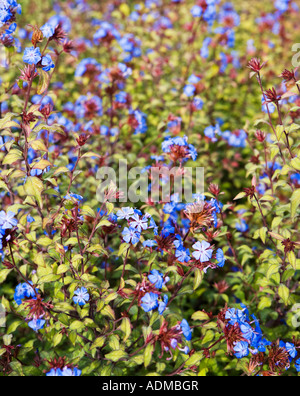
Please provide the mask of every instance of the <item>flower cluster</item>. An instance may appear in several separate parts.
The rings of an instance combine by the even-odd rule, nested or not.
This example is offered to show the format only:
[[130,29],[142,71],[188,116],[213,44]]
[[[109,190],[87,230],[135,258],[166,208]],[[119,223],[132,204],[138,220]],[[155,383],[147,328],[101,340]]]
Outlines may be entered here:
[[278,373],[282,373],[290,368],[293,361],[297,369],[297,361],[295,361],[298,355],[299,343],[295,345],[294,343],[280,341],[275,344],[265,339],[258,320],[254,315],[249,316],[249,312],[246,306],[242,304],[241,309],[229,308],[222,312],[219,316],[219,324],[223,330],[227,345],[227,349],[229,353],[233,353],[239,360],[248,357],[251,353],[251,360],[249,366],[249,370],[251,366],[252,374],[255,370],[259,374],[265,375],[266,371],[264,365],[268,366],[268,375]]
[[12,35],[16,32],[17,25],[15,21],[16,17],[16,14],[21,14],[22,10],[21,5],[15,0],[3,0],[0,4],[0,41],[2,45],[9,48],[14,46],[14,45],[19,47],[19,41]]

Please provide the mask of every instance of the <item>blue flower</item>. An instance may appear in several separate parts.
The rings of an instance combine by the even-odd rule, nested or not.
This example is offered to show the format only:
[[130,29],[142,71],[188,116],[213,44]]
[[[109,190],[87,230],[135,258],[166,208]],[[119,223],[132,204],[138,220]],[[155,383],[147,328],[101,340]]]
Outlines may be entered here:
[[43,35],[45,38],[49,38],[53,36],[55,31],[54,27],[51,25],[47,23],[46,24],[42,26],[40,30],[42,31]]
[[289,4],[290,0],[276,0],[274,5],[275,5],[276,8],[282,13],[286,12],[288,10],[289,6]]
[[135,120],[134,127],[134,132],[135,136],[136,134],[145,133],[147,130],[148,129],[146,121],[146,114],[145,114],[138,110],[132,110],[131,109],[130,114]]
[[12,18],[12,14],[10,10],[11,9],[0,8],[0,26],[1,26]]
[[300,173],[296,173],[296,174],[291,175],[291,181],[295,184],[299,184],[300,186]]
[[140,239],[141,235],[138,231],[131,227],[130,228],[126,227],[123,231],[122,234],[123,238],[126,243],[130,243],[134,245],[138,243]]
[[197,152],[194,146],[190,144],[188,144],[188,138],[189,137],[186,136],[182,137],[177,137],[173,138],[167,137],[166,139],[162,144],[162,150],[166,153],[170,153],[173,146],[187,147],[188,149],[188,153],[186,157],[184,159],[185,161],[189,159],[190,158],[195,161],[197,158]]
[[167,306],[168,302],[168,300],[169,300],[167,295],[164,295],[163,299],[164,300],[160,301],[159,300],[158,311],[161,316],[164,312]]
[[52,68],[56,67],[55,66],[50,55],[48,53],[47,55],[43,57],[42,62],[43,69],[42,67],[42,69],[47,72],[48,70],[49,72]]
[[224,267],[226,259],[225,258],[224,253],[222,249],[218,249],[216,254],[216,258],[218,265],[220,268]]
[[146,312],[149,312],[153,310],[158,307],[158,295],[153,293],[147,293],[141,300],[142,304],[141,305],[142,309]]
[[[100,27],[94,35],[94,37],[93,38],[95,43],[99,44],[99,41],[104,38],[108,36],[113,37],[116,39],[118,39],[120,38],[120,34],[119,33],[113,25],[105,21],[101,21],[100,24]],[[98,24],[99,26],[99,23],[97,23]]]
[[26,289],[26,283],[21,283],[23,284],[20,284],[16,287],[14,295],[15,302],[19,305],[23,304],[22,303],[22,301],[25,297]]
[[73,299],[74,303],[80,305],[78,306],[82,306],[84,305],[89,301],[90,297],[88,293],[86,288],[82,287],[78,289],[74,292],[74,296]]
[[27,222],[30,223],[36,222],[35,221],[35,220],[32,216],[28,215],[27,218]]
[[46,322],[44,321],[46,320],[40,319],[35,319],[31,320],[28,324],[28,326],[36,332],[37,332],[42,329],[43,329],[44,326]]
[[115,98],[116,102],[124,104],[127,102],[127,93],[122,91],[122,92],[117,93],[115,96]]
[[80,195],[72,193],[69,194],[65,196],[64,197],[65,200],[72,200],[74,199],[75,201],[79,201],[79,202],[83,200],[83,197]]
[[77,368],[72,369],[67,367],[64,367],[62,370],[58,368],[56,369],[52,368],[47,374],[46,372],[46,376],[60,376],[58,377],[65,376],[63,377],[72,376],[81,376],[82,371]]
[[35,65],[39,62],[41,61],[42,57],[41,58],[41,53],[39,48],[30,47],[25,49],[23,59],[24,62],[30,64],[30,65],[35,64]]
[[190,254],[189,249],[186,249],[182,247],[180,247],[180,248],[176,250],[175,255],[178,261],[182,263],[186,263],[190,261]]
[[134,211],[133,208],[127,207],[123,208],[121,208],[117,213],[118,220],[122,220],[124,219],[128,220],[134,215]]
[[207,138],[211,139],[212,142],[216,142],[218,140],[216,136],[221,136],[221,130],[219,124],[216,124],[216,126],[211,125],[206,128],[205,127],[204,133]]
[[194,95],[196,91],[196,90],[195,86],[191,85],[186,85],[184,88],[184,94],[188,97],[190,97]]
[[242,330],[243,336],[244,338],[250,341],[254,335],[254,329],[247,323],[241,323],[240,326],[241,332]]
[[199,97],[195,97],[193,102],[193,106],[198,110],[201,110],[202,109],[204,104],[203,100]]
[[79,368],[75,368],[72,370],[71,368],[65,367],[64,367],[62,371],[62,376],[65,377],[77,376],[81,376],[81,370],[77,369]]
[[249,229],[249,227],[244,219],[242,219],[238,222],[236,222],[235,226],[238,231],[241,232],[247,232]]
[[201,17],[203,11],[201,7],[199,5],[195,5],[191,10],[191,15],[192,13],[193,17]]
[[208,37],[204,39],[200,54],[201,54],[201,57],[206,58],[204,59],[208,58],[209,54],[209,46],[212,40],[210,37]]
[[249,355],[249,345],[247,342],[243,341],[239,342],[235,345],[234,350],[236,352],[235,355],[238,359],[240,359]]
[[208,242],[204,241],[200,242],[198,241],[197,243],[193,245],[193,247],[196,251],[192,254],[195,259],[201,261],[201,263],[203,263],[207,262],[212,258],[213,250],[211,249],[209,249],[211,245]]
[[222,135],[223,138],[227,141],[230,146],[235,147],[246,148],[247,134],[244,130],[236,130],[234,133],[229,131],[225,131]]
[[147,240],[143,242],[143,246],[145,247],[152,248],[157,245],[157,242],[153,240]]
[[182,330],[183,334],[185,337],[187,341],[191,341],[192,337],[192,332],[188,323],[186,319],[183,319],[180,325]]
[[267,340],[263,338],[259,335],[255,335],[252,340],[251,342],[251,346],[258,349],[259,352],[265,353],[267,349],[266,347],[272,345],[272,343]]
[[54,376],[58,376],[58,377],[62,376],[62,370],[58,368],[59,369],[56,369],[52,368],[47,374],[46,372],[46,376],[50,376],[48,377]]
[[142,219],[140,219],[138,214],[134,214],[132,217],[133,222],[130,222],[130,227],[134,228],[135,229],[139,232],[143,231],[141,230],[146,230],[148,227],[148,219],[145,215]]
[[296,348],[294,344],[290,343],[286,343],[286,349],[292,359],[296,358],[298,354]]
[[35,291],[29,284],[25,283],[21,283],[16,287],[14,295],[14,298],[17,304],[20,305],[22,304],[22,300],[25,298],[35,298]]
[[151,274],[148,275],[148,279],[157,289],[161,289],[164,285],[164,281],[163,274],[159,272],[160,271],[154,269],[154,270],[151,271]]
[[225,319],[228,320],[230,325],[234,325],[237,323],[241,324],[246,322],[246,316],[241,310],[237,310],[233,308],[232,309],[228,309],[225,315]]
[[178,345],[178,341],[176,339],[172,339],[170,343],[171,348],[176,349],[177,345]]
[[15,214],[14,212],[8,211],[7,215],[4,211],[1,211],[0,214],[0,227],[4,230],[8,229],[12,229],[13,227],[17,226],[18,222],[17,219],[14,218]]
[[85,75],[85,74],[91,67],[92,65],[92,69],[100,73],[101,73],[102,67],[95,59],[91,58],[85,58],[87,59],[83,59],[78,65],[75,72],[75,77],[81,77]]
[[295,367],[298,373],[299,371],[300,373],[300,359],[298,359],[295,363]]
[[267,103],[264,98],[264,97],[263,95],[261,100],[262,102],[262,110],[264,113],[268,113],[273,114],[276,110],[276,106],[272,103]]

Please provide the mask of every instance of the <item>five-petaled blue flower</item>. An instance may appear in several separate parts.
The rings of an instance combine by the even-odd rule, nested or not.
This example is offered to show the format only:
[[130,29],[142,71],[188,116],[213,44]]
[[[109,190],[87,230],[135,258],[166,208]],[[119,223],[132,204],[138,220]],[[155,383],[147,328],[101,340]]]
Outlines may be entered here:
[[49,72],[52,68],[56,67],[55,66],[50,55],[48,54],[42,58],[42,64],[43,68],[42,69],[47,72],[48,70]]
[[46,320],[40,319],[35,319],[31,320],[28,324],[28,326],[36,332],[37,332],[42,329],[43,329],[44,326],[46,322],[44,321]]
[[138,231],[131,227],[130,228],[126,227],[125,228],[122,233],[123,238],[126,243],[130,243],[134,245],[138,243],[140,239],[141,235]]
[[53,26],[47,23],[43,26],[42,26],[40,30],[42,31],[43,35],[45,38],[49,38],[53,36],[55,30]]
[[186,319],[183,319],[180,325],[182,330],[183,334],[185,337],[187,341],[191,341],[192,337],[192,332],[190,327]]
[[213,250],[209,247],[211,246],[208,242],[204,241],[199,242],[199,240],[197,243],[193,245],[193,247],[195,250],[194,254],[193,252],[193,257],[197,260],[198,260],[202,263],[207,262],[212,258]]
[[163,300],[159,301],[158,310],[159,314],[162,315],[167,307],[168,302],[169,300],[167,295],[164,295]]
[[222,249],[218,249],[216,254],[216,258],[218,266],[222,268],[223,267],[224,267],[226,259],[225,258],[224,253]]
[[154,293],[151,292],[151,293],[144,294],[146,295],[141,299],[141,306],[142,308],[145,312],[149,312],[153,310],[158,307],[158,295]]
[[148,277],[149,281],[158,289],[161,289],[164,285],[164,281],[163,274],[162,274],[157,270],[153,269],[155,270],[152,270]]
[[117,216],[119,220],[123,220],[124,219],[129,220],[134,214],[134,209],[129,207],[124,207],[126,208],[122,208],[117,212]]
[[41,53],[39,48],[31,47],[25,49],[23,59],[24,62],[30,64],[30,65],[35,64],[35,65],[39,62],[40,62],[42,58]]
[[8,211],[7,215],[4,211],[1,211],[0,214],[0,227],[4,230],[8,229],[12,229],[14,227],[18,224],[18,221],[14,218],[15,214],[14,212]]
[[235,356],[239,359],[244,358],[242,357],[247,357],[249,354],[249,345],[247,342],[243,341],[241,341],[236,344],[234,348],[235,354]]
[[296,358],[298,353],[297,352],[295,345],[291,343],[286,343],[286,349],[292,359]]
[[90,297],[88,293],[86,288],[82,287],[78,289],[74,292],[74,295],[73,299],[74,303],[80,305],[78,306],[82,306],[84,305],[88,302]]

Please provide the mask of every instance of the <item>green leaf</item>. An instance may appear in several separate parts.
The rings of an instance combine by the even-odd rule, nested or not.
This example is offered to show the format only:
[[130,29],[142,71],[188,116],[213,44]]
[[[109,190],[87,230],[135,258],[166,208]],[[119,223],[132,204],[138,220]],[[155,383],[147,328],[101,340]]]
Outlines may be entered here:
[[68,173],[71,171],[68,168],[64,167],[60,167],[58,168],[54,171],[53,176],[58,176],[63,173]]
[[57,275],[66,273],[69,269],[70,268],[69,265],[63,264],[59,266],[57,271]]
[[296,189],[293,194],[291,198],[291,216],[294,217],[295,217],[297,210],[300,204],[300,189]]
[[234,199],[235,200],[239,200],[246,197],[246,193],[244,192],[242,192],[238,194]]
[[44,170],[45,169],[48,167],[52,167],[52,163],[51,163],[48,161],[44,159],[40,160],[39,162],[35,163],[32,169]]
[[268,230],[268,228],[264,227],[259,230],[259,234],[261,239],[264,244],[266,243],[266,237]]
[[43,246],[43,247],[47,247],[51,245],[52,243],[53,245],[53,242],[49,237],[45,236],[38,239],[37,244]]
[[33,196],[36,200],[41,208],[42,208],[42,198],[41,194],[43,190],[43,183],[39,178],[35,177],[28,177],[24,186],[25,193],[29,196]]
[[0,271],[0,284],[4,282],[6,279],[8,275],[12,270],[10,269],[4,269]]
[[200,362],[203,358],[203,352],[195,352],[190,358],[186,360],[185,365],[185,367],[196,366],[198,366]]
[[13,121],[11,121],[12,117],[13,117],[17,114],[11,113],[7,113],[4,118],[0,120],[0,130],[8,128],[17,127],[15,128],[20,128],[20,125],[17,123]]
[[91,349],[99,348],[103,347],[103,346],[105,343],[106,337],[104,336],[100,336],[102,337],[98,337],[94,342],[91,347]]
[[5,157],[2,163],[4,165],[10,165],[18,161],[23,159],[23,156],[21,151],[16,149],[12,149]]
[[125,351],[121,350],[117,350],[115,351],[114,351],[105,355],[105,358],[114,361],[112,362],[116,362],[120,360],[121,359],[127,358],[128,354]]
[[289,251],[287,255],[289,262],[295,271],[296,269],[297,271],[297,262],[295,254],[292,250],[290,253]]
[[54,335],[53,340],[53,347],[55,347],[61,342],[63,335],[60,333],[58,332]]
[[195,320],[205,321],[209,320],[209,315],[207,313],[200,311],[198,311],[196,312],[192,315],[192,320],[193,320],[197,321]]
[[266,275],[269,280],[273,275],[274,275],[279,273],[280,265],[278,264],[272,264],[269,268]]
[[131,324],[130,319],[125,317],[122,321],[120,328],[125,335],[125,336],[123,340],[125,343],[129,337],[131,333]]
[[49,274],[49,275],[44,276],[39,280],[38,284],[48,283],[58,281],[56,280],[60,279],[60,275]]
[[109,227],[113,224],[107,220],[103,219],[103,221],[102,219],[98,225],[97,224],[96,230],[99,229],[99,228],[104,226]]
[[195,291],[199,286],[201,283],[203,279],[203,271],[199,270],[201,269],[196,268],[195,271],[194,283],[193,287]]
[[38,87],[37,92],[40,95],[42,95],[47,89],[49,85],[50,79],[50,77],[48,73],[41,69],[39,69],[40,76],[39,79]]
[[84,329],[85,327],[84,323],[81,322],[77,320],[73,321],[75,322],[72,322],[70,326],[70,330],[75,331],[80,331]]
[[284,284],[280,284],[279,288],[278,289],[278,294],[281,298],[286,306],[287,305],[288,305],[290,293],[289,289]]
[[30,143],[30,145],[34,150],[47,152],[48,151],[43,141],[41,140],[35,140]]
[[152,359],[152,357],[154,350],[154,346],[152,344],[148,344],[145,349],[144,354],[144,365],[146,369],[150,364]]
[[258,306],[258,310],[260,311],[266,308],[268,308],[272,306],[272,302],[271,298],[267,297],[262,297],[260,301]]
[[297,170],[300,171],[300,159],[297,157],[296,157],[292,159],[291,162],[291,166]]

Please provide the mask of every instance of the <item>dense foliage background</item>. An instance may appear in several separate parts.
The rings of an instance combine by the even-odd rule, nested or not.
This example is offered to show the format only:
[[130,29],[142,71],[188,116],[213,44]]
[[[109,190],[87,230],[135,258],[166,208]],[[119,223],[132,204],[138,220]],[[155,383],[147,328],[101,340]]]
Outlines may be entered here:
[[[250,376],[297,375],[300,370],[300,338],[299,238],[300,168],[299,153],[300,103],[297,70],[300,58],[299,2],[290,0],[251,1],[191,0],[102,1],[82,0],[70,1],[0,0],[1,40],[0,133],[1,253],[0,276],[2,308],[0,335],[0,375],[183,375]],[[107,201],[102,204],[97,199],[97,172],[106,166],[117,170],[120,158],[128,160],[128,169],[138,166],[151,176],[151,167],[203,167],[205,171],[205,197],[195,194],[195,203],[179,203],[174,195],[169,202],[110,203],[108,199],[120,194],[111,184],[106,192]]]

